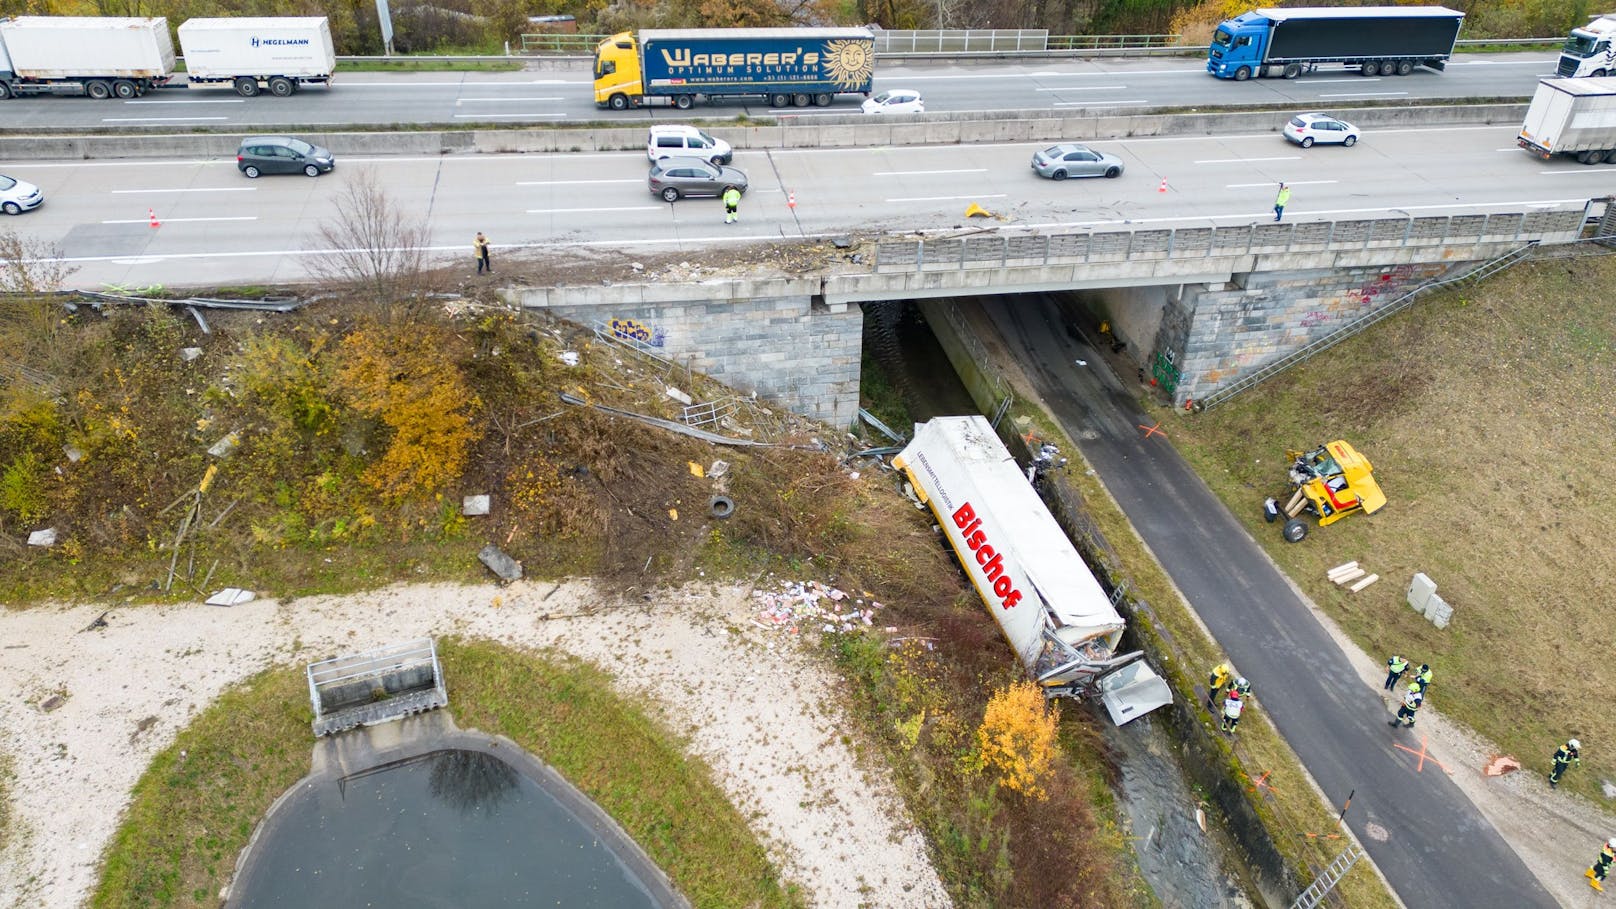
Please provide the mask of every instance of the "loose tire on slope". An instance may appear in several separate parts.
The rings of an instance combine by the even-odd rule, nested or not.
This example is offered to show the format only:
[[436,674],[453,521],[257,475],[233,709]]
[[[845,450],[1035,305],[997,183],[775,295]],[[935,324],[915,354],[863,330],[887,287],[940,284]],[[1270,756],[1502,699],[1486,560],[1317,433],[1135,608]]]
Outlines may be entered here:
[[1286,542],[1295,543],[1301,542],[1307,535],[1308,529],[1306,522],[1299,518],[1291,518],[1283,525],[1282,534]]

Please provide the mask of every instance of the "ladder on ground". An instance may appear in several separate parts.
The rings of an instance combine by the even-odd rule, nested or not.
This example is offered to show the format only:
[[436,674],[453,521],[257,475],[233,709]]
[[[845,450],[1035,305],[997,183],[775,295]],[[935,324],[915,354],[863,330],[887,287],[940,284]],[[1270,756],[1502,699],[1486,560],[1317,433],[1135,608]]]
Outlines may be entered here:
[[1364,854],[1363,849],[1354,841],[1331,862],[1327,868],[1297,898],[1291,905],[1291,909],[1311,909],[1317,907]]

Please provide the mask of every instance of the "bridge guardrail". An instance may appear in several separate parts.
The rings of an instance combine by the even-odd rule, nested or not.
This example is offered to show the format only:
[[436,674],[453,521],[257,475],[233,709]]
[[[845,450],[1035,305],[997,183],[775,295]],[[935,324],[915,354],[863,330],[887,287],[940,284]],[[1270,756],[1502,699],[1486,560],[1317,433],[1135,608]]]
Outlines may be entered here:
[[1226,256],[1450,245],[1487,242],[1570,241],[1580,234],[1589,209],[1587,205],[1577,209],[1284,223],[1262,223],[1233,226],[1185,227],[1047,234],[982,234],[952,238],[884,239],[876,242],[873,269],[878,273],[980,269],[1156,259],[1212,258]]

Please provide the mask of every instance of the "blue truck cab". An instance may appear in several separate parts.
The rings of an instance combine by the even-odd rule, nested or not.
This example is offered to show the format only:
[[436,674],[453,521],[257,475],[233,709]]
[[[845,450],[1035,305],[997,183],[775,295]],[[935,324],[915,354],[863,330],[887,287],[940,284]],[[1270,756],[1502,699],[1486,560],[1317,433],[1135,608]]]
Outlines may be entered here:
[[1336,64],[1369,76],[1405,76],[1420,68],[1441,70],[1452,55],[1465,13],[1439,6],[1368,6],[1364,7],[1259,8],[1220,23],[1208,48],[1207,71],[1218,78],[1243,81],[1256,77],[1277,76],[1292,79],[1326,64]]
[[1245,68],[1248,77],[1257,72],[1264,60],[1267,43],[1272,32],[1272,21],[1257,11],[1249,11],[1235,18],[1223,21],[1214,32],[1209,51],[1207,66],[1209,72],[1221,78],[1236,78],[1241,68]]

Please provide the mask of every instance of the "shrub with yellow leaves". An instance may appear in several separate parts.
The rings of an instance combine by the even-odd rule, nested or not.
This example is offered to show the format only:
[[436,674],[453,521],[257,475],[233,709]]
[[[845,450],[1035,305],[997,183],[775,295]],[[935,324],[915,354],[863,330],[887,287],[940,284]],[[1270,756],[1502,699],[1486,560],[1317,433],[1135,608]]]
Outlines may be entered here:
[[997,772],[999,785],[1033,799],[1043,799],[1048,796],[1044,785],[1051,772],[1057,747],[1058,709],[1048,703],[1037,685],[1029,681],[1019,681],[996,691],[990,699],[976,734],[983,766]]

